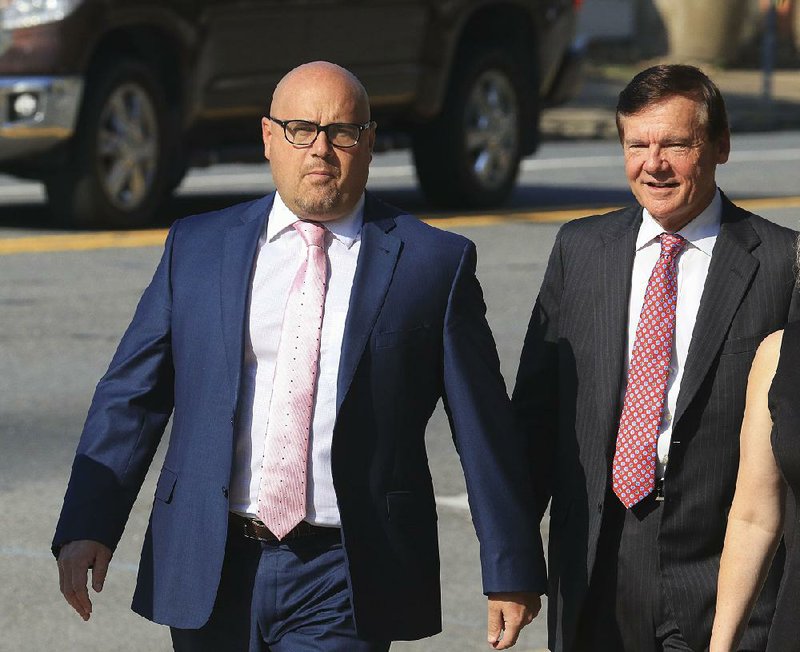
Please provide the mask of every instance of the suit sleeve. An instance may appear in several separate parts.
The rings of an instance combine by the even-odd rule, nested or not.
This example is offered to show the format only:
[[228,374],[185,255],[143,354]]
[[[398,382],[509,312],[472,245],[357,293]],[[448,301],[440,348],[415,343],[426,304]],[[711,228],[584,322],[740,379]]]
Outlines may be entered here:
[[562,231],[559,231],[548,264],[539,294],[535,302],[525,338],[512,400],[515,417],[525,440],[532,479],[537,520],[541,521],[552,495],[552,470],[554,466],[555,448],[558,432],[559,396],[559,361],[558,356],[559,312],[564,280],[562,249]]
[[121,341],[106,373],[98,383],[77,449],[68,486],[53,542],[54,555],[66,542],[82,539],[96,540],[114,550],[120,539],[130,512],[172,411],[174,374],[171,350],[171,308],[172,298],[170,271],[177,223],[168,234],[163,255],[151,282],[143,293],[133,318]]
[[475,275],[476,251],[471,241],[464,249],[449,298],[444,328],[444,403],[465,476],[471,511],[479,542],[484,592],[529,591],[544,593],[546,586],[546,572],[540,533],[534,520],[530,481],[524,455],[524,442],[515,426],[494,340],[486,320],[482,291]]

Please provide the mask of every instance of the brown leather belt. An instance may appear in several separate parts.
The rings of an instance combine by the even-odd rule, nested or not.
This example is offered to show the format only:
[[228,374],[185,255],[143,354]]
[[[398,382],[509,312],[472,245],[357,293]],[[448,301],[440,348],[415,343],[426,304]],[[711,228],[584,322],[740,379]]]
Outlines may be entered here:
[[[264,523],[258,519],[246,517],[230,511],[229,516],[229,527],[235,531],[243,534],[248,538],[264,542],[279,542],[278,537],[271,532]],[[302,521],[285,535],[280,541],[284,541],[323,534],[339,533],[338,528],[316,526],[304,521]]]

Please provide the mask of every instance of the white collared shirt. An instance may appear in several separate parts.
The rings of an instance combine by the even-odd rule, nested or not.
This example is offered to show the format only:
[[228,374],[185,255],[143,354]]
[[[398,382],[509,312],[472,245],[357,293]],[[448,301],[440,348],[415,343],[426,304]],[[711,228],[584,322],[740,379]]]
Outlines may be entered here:
[[[259,242],[250,290],[249,313],[245,338],[241,391],[230,492],[230,510],[255,517],[273,381],[284,310],[291,284],[306,253],[306,245],[291,224],[298,220],[276,192],[266,229]],[[331,470],[331,446],[336,413],[337,381],[344,330],[360,246],[364,199],[363,194],[353,212],[343,218],[323,223],[332,235],[327,235],[329,270],[321,337],[319,369],[310,436],[306,520],[317,525],[340,526],[340,519]]]
[[[720,231],[722,202],[718,189],[713,199],[707,208],[678,232],[687,242],[677,259],[677,289],[676,322],[667,383],[667,397],[662,416],[657,445],[657,460],[656,477],[663,479],[672,435],[673,418],[689,348],[711,260],[713,249]],[[637,238],[629,303],[627,351],[625,366],[626,380],[638,323],[649,278],[660,254],[660,235],[666,231],[644,208],[642,221]]]

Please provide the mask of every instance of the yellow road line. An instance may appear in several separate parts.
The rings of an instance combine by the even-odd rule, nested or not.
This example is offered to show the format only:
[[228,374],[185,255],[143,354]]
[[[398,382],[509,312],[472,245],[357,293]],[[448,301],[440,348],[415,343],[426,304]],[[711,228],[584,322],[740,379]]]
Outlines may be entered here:
[[[0,255],[105,249],[132,248],[162,246],[167,234],[166,228],[133,231],[62,234],[0,239]],[[544,223],[558,223],[588,215],[613,210],[615,206],[607,206],[533,211],[525,211],[496,214],[480,214],[425,218],[425,222],[443,229],[470,227],[485,227],[499,224],[521,222]],[[800,208],[800,196],[789,197],[741,199],[736,201],[737,205],[755,212],[767,209]]]
[[167,233],[166,229],[147,230],[116,232],[104,232],[38,236],[0,239],[0,255],[23,253],[34,253],[119,248],[130,248],[156,246],[163,245]]
[[[564,222],[589,215],[613,211],[621,206],[602,206],[600,207],[585,207],[539,211],[516,212],[501,214],[494,214],[428,218],[423,221],[440,228],[483,227],[502,223],[517,222],[553,223]],[[787,197],[737,199],[734,203],[750,211],[757,212],[763,210],[787,208],[800,208],[800,196]]]
[[734,203],[741,207],[754,212],[758,212],[760,210],[780,208],[800,208],[800,197],[792,197],[756,198],[736,200]]
[[447,217],[424,218],[424,222],[439,228],[482,227],[505,223],[522,222],[551,223],[560,223],[595,213],[612,211],[618,206],[610,206],[597,208],[579,208],[538,211],[515,212],[499,214],[470,215]]

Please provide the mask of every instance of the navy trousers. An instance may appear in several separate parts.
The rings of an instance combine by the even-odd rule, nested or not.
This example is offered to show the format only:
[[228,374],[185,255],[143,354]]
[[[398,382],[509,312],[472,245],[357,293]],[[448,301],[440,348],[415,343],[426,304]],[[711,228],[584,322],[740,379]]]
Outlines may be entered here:
[[339,531],[333,529],[328,533],[295,539],[284,543],[262,543],[245,537],[236,531],[230,529],[221,581],[211,618],[203,628],[196,630],[170,629],[175,652],[387,652],[391,641],[367,641],[357,636],[353,619],[346,573],[345,559]]

